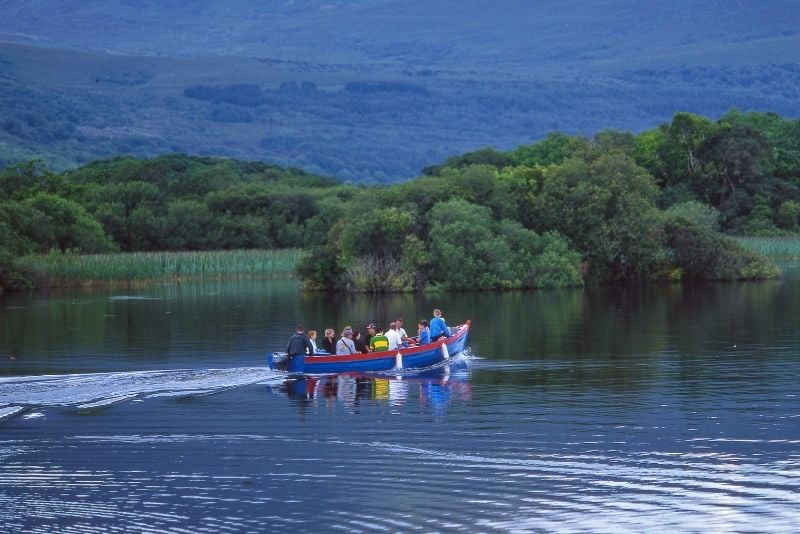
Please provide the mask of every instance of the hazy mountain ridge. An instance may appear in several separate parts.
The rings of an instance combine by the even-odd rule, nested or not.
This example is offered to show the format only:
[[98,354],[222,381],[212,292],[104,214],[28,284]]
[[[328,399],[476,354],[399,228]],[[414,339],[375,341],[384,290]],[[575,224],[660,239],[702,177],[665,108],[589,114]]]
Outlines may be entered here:
[[[780,0],[762,3],[716,0],[699,5],[683,0],[665,6],[632,0],[592,2],[565,1],[443,2],[368,0],[357,2],[283,2],[279,3],[200,1],[187,10],[184,2],[78,1],[31,0],[0,3],[0,39],[24,44],[0,44],[0,158],[4,163],[41,154],[58,168],[123,152],[144,156],[173,151],[266,160],[360,181],[380,181],[408,177],[450,155],[486,145],[507,148],[533,141],[555,128],[571,133],[591,133],[604,128],[642,130],[668,119],[676,111],[687,110],[714,117],[732,107],[773,111],[795,117],[800,85],[798,3]],[[194,98],[192,91],[204,87],[218,95],[233,93],[244,84],[256,98],[243,105],[236,97]]]
[[456,64],[556,62],[562,67],[564,61],[580,64],[633,51],[640,57],[662,52],[669,46],[671,55],[682,56],[680,47],[700,43],[727,46],[769,38],[797,38],[800,33],[800,8],[795,0],[773,0],[758,3],[745,0],[713,0],[701,3],[685,0],[662,4],[636,0],[611,0],[584,2],[577,0],[506,0],[498,3],[481,0],[430,2],[423,0],[395,0],[266,2],[209,0],[195,1],[189,9],[183,1],[143,2],[124,0],[34,0],[3,2],[4,18],[0,32],[40,36],[55,46],[136,55],[191,56],[229,54],[297,60],[353,62],[386,58],[415,63]]

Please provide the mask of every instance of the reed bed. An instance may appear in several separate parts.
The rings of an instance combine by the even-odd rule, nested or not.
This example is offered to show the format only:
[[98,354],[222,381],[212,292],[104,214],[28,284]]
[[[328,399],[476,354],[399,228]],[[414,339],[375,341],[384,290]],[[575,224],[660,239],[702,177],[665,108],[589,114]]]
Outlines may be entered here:
[[28,256],[20,259],[20,264],[34,272],[41,285],[66,285],[75,284],[86,285],[122,282],[150,281],[273,276],[289,275],[298,261],[306,253],[300,249],[283,249],[279,250],[236,250],[180,252],[147,252],[85,255],[54,253],[43,255]]
[[796,237],[739,237],[735,239],[747,249],[767,257],[781,259],[800,259],[800,236]]

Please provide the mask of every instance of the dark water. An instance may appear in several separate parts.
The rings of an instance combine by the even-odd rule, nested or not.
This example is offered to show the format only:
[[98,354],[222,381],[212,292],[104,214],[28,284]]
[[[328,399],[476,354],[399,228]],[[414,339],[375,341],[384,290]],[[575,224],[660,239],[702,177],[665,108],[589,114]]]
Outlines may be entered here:
[[[8,297],[0,303],[0,483],[0,532],[517,531],[701,531],[794,532],[800,530],[800,275],[791,268],[780,282],[525,292],[341,298],[300,294],[292,281],[233,282],[158,286],[134,290],[75,291]],[[407,327],[440,306],[451,325],[471,317],[473,326],[469,351],[449,366],[420,376],[342,376],[291,382],[263,367],[266,351],[282,349],[296,322],[321,330],[405,316]]]

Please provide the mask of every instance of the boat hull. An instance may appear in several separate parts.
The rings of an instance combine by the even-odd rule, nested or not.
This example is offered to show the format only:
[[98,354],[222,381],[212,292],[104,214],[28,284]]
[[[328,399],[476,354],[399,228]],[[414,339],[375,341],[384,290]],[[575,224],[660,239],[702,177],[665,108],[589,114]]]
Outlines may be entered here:
[[287,361],[285,353],[273,353],[267,356],[269,369],[285,370],[291,373],[312,374],[338,373],[360,371],[385,371],[397,369],[424,368],[438,364],[462,352],[466,346],[469,333],[470,321],[459,326],[457,332],[450,337],[422,346],[405,348],[394,351],[373,352],[366,354],[295,356]]

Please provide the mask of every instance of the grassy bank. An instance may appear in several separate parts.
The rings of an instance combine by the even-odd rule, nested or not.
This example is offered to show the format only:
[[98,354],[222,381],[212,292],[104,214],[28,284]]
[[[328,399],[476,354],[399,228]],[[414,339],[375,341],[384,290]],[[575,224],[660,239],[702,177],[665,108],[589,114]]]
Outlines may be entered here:
[[178,252],[150,252],[82,255],[55,253],[22,257],[17,264],[35,274],[36,286],[44,287],[142,282],[151,281],[273,276],[290,275],[297,261],[306,253],[299,249],[283,249],[279,250],[245,250]]
[[800,259],[800,236],[795,237],[739,237],[735,239],[748,250],[752,251],[771,258],[780,259]]

